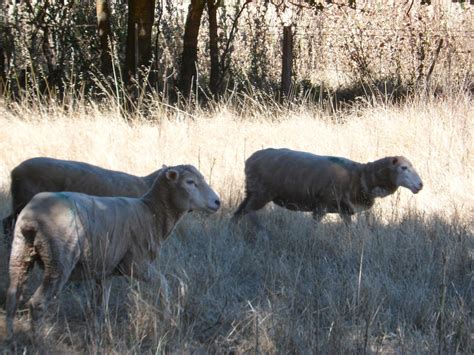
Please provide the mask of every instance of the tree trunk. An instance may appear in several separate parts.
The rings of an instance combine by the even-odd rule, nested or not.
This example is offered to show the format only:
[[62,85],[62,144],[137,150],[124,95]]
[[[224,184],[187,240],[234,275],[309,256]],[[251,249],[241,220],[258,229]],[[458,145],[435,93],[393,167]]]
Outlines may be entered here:
[[42,50],[45,58],[48,71],[47,80],[46,85],[53,87],[59,85],[59,80],[57,66],[57,62],[56,57],[49,40],[49,29],[46,24],[43,28]]
[[218,42],[217,9],[221,0],[207,0],[208,13],[209,17],[209,29],[210,51],[210,60],[211,64],[210,73],[210,89],[215,99],[218,99],[219,94],[220,78],[219,54],[218,49]]
[[112,72],[112,64],[111,45],[112,35],[110,21],[110,9],[107,0],[96,0],[96,8],[98,28],[98,33],[100,44],[100,49],[101,67],[101,71],[104,76],[109,76]]
[[6,83],[5,64],[5,55],[4,50],[5,42],[4,33],[6,33],[5,28],[6,11],[6,7],[3,3],[3,0],[0,4],[2,4],[2,9],[0,13],[0,97],[3,96],[5,84]]
[[291,94],[291,79],[292,73],[293,51],[293,35],[292,31],[291,26],[285,26],[283,29],[283,45],[282,66],[281,89],[281,99],[283,102],[284,98],[289,98]]
[[155,0],[128,0],[129,9],[126,54],[126,76],[129,81],[137,72],[137,68],[141,66],[147,66],[150,64],[151,56],[151,39],[154,16]]
[[10,64],[12,56],[12,42],[11,29],[9,23],[8,13],[9,13],[10,2],[7,0],[0,0],[1,9],[0,10],[0,96],[4,95],[6,91],[7,81],[7,74],[11,66]]
[[3,43],[0,43],[0,97],[3,96],[5,89],[6,84],[5,65],[5,57],[3,47]]
[[183,49],[180,74],[179,88],[184,97],[188,97],[191,90],[192,83],[196,81],[196,73],[197,52],[198,36],[201,19],[205,3],[205,0],[191,0],[188,10],[188,13],[185,25],[185,29],[183,41]]

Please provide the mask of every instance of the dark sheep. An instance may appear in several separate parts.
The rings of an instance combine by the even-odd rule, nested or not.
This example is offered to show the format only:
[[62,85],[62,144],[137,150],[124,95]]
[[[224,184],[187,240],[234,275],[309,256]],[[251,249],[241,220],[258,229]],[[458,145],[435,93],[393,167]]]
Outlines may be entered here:
[[287,149],[276,149],[268,148],[253,153],[245,162],[246,196],[234,214],[234,220],[251,212],[253,220],[257,219],[254,213],[271,201],[278,205],[294,211],[308,211],[313,213],[313,217],[318,221],[327,213],[338,213],[348,225],[351,220],[351,216],[357,212],[369,209],[374,205],[375,198],[387,196],[394,193],[399,187],[406,187],[416,194],[422,189],[423,184],[418,174],[407,158],[400,156],[386,157],[375,161],[363,164],[344,158],[328,156],[319,156],[307,152],[295,151]]

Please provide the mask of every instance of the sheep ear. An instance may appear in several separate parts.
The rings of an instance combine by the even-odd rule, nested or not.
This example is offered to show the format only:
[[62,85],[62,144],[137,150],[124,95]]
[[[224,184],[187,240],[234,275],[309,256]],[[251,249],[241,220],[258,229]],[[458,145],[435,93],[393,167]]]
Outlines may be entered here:
[[166,176],[168,180],[175,181],[179,178],[179,174],[176,170],[172,169],[168,169],[166,172]]
[[393,157],[392,164],[394,165],[398,163],[398,159],[396,156],[394,159]]

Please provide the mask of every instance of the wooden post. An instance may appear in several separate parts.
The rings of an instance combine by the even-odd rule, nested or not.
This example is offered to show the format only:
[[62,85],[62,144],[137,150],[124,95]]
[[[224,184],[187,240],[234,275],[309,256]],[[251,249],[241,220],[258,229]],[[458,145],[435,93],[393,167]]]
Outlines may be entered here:
[[134,27],[134,73],[136,76],[137,72],[136,74],[137,67],[141,64],[140,60],[141,60],[140,54],[139,41],[139,24],[135,22]]
[[283,29],[283,44],[282,65],[281,88],[281,101],[290,96],[291,90],[292,65],[293,59],[293,35],[292,31],[291,26],[285,26]]
[[96,9],[98,28],[98,33],[100,44],[101,71],[104,76],[110,75],[113,71],[112,64],[111,43],[111,39],[112,35],[110,21],[110,9],[107,0],[96,0]]

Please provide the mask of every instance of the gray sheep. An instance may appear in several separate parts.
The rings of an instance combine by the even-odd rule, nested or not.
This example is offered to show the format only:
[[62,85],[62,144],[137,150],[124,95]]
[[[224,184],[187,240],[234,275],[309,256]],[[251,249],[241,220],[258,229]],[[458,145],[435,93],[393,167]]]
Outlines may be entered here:
[[220,201],[217,195],[209,186],[199,171],[191,165],[181,165],[162,169],[149,191],[139,198],[115,197],[100,197],[72,192],[45,192],[37,194],[25,207],[21,212],[16,223],[9,268],[10,284],[7,292],[6,311],[7,337],[11,340],[13,333],[13,323],[18,301],[22,294],[29,272],[36,262],[44,269],[44,273],[42,283],[28,302],[33,331],[52,298],[59,294],[67,280],[95,279],[100,288],[102,280],[113,275],[131,276],[143,280],[148,281],[156,277],[152,263],[158,255],[160,243],[168,237],[179,220],[187,213],[193,210],[199,210],[212,213],[219,209]]
[[10,235],[13,228],[14,220],[24,207],[38,192],[48,192],[65,191],[80,192],[96,196],[113,196],[138,197],[144,194],[152,185],[160,170],[158,170],[145,177],[134,176],[126,173],[107,169],[81,162],[55,159],[46,157],[36,157],[24,161],[14,168],[11,173],[11,183],[12,213],[2,221],[5,234]]
[[422,189],[423,184],[418,174],[407,158],[400,156],[387,157],[364,164],[343,158],[328,156],[319,156],[307,152],[295,151],[287,149],[276,149],[268,148],[253,153],[245,162],[246,194],[245,198],[236,211],[233,219],[237,220],[243,215],[250,213],[252,218],[256,221],[255,211],[260,209],[271,201],[278,205],[294,211],[308,211],[313,213],[314,219],[318,221],[327,213],[338,213],[348,225],[351,221],[351,216],[357,212],[369,209],[373,206],[375,198],[387,196],[394,193],[399,187],[406,187],[416,194]]

